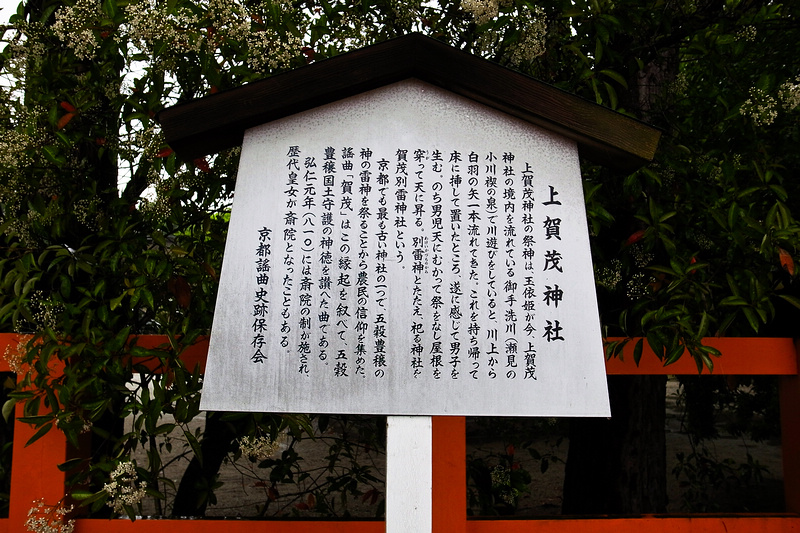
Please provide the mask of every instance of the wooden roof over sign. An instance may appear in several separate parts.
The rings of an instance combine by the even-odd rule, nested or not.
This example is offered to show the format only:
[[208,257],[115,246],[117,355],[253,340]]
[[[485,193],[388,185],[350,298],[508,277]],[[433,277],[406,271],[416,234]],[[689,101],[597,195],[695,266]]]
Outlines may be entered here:
[[420,34],[411,34],[338,56],[237,88],[174,106],[160,112],[159,118],[168,143],[179,154],[187,158],[194,158],[240,145],[246,129],[409,78],[415,78],[476,101],[576,141],[583,157],[614,168],[631,170],[653,159],[660,135],[658,129],[568,93],[525,75],[472,55]]

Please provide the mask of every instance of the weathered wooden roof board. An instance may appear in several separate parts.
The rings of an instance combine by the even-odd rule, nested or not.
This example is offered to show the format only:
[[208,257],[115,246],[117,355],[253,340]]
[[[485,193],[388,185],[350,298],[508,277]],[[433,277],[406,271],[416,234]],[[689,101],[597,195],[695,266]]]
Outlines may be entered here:
[[168,108],[158,115],[168,143],[181,156],[191,159],[240,145],[246,129],[408,78],[416,78],[542,127],[576,141],[582,157],[620,170],[632,170],[653,159],[660,135],[658,130],[646,124],[568,93],[520,73],[462,51],[420,34],[411,34],[338,56],[237,88]]

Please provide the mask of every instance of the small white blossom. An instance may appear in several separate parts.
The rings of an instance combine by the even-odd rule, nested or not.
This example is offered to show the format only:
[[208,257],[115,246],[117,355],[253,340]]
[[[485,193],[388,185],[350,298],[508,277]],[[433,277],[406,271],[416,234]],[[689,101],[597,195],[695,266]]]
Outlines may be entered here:
[[667,90],[671,93],[677,96],[681,96],[685,93],[689,86],[689,82],[685,72],[679,72],[675,77],[668,85]]
[[498,16],[499,12],[501,6],[510,5],[510,0],[462,0],[461,8],[468,13],[471,14],[476,24],[481,25],[486,23]]
[[97,220],[98,217],[96,213],[99,201],[95,198],[91,199],[83,199],[75,201],[73,205],[73,211],[77,219],[85,226],[89,229],[95,231],[98,229]]
[[516,505],[517,500],[519,495],[519,491],[511,486],[511,471],[506,467],[502,465],[496,465],[490,472],[492,487],[498,491],[501,500],[510,505]]
[[643,272],[635,272],[627,283],[626,292],[627,297],[633,300],[643,297],[647,294],[649,284],[654,281],[652,278],[648,279]]
[[257,437],[246,436],[239,439],[238,442],[241,453],[252,460],[257,461],[262,461],[268,459],[279,450],[283,442],[283,433],[279,437],[273,440],[268,437],[261,436]]
[[5,130],[0,138],[0,167],[13,168],[19,166],[23,166],[33,163],[27,152],[31,145],[31,140],[29,136],[22,132],[14,130]]
[[29,298],[28,305],[35,323],[41,327],[46,327],[57,332],[59,325],[59,317],[63,309],[63,305],[48,298],[44,292],[37,290],[31,292]]
[[766,126],[772,124],[777,117],[777,100],[772,96],[762,90],[757,88],[750,89],[750,97],[742,105],[740,109],[740,114],[751,118],[756,126]]
[[302,40],[294,35],[283,36],[269,28],[262,31],[254,32],[247,37],[249,51],[247,61],[250,67],[256,70],[271,70],[288,66],[292,60],[302,54]]
[[25,523],[26,529],[34,533],[72,533],[74,529],[74,519],[64,519],[68,513],[72,511],[72,506],[64,507],[61,502],[55,506],[46,506],[41,499],[33,502],[34,506],[28,512],[28,517]]
[[778,93],[784,109],[790,111],[794,109],[800,105],[800,76],[797,76],[793,82],[788,80],[781,85]]
[[635,263],[637,267],[643,268],[650,264],[654,258],[653,254],[645,251],[644,247],[640,244],[636,243],[630,247],[630,253],[633,258]]
[[172,12],[169,3],[152,0],[144,0],[137,2],[133,2],[126,7],[128,18],[128,34],[132,42],[142,50],[151,53],[163,43],[169,44],[169,55],[178,56],[188,53],[198,53],[204,48],[213,52],[225,39],[243,41],[249,38],[251,31],[251,17],[245,5],[234,0],[210,0],[202,6],[206,9],[205,13],[182,8]]
[[742,28],[738,31],[736,35],[736,39],[740,41],[751,42],[755,41],[757,34],[757,30],[755,26],[749,25]]
[[602,267],[598,268],[595,275],[597,284],[605,287],[613,291],[622,280],[622,262],[618,259],[612,259],[610,267]]
[[72,50],[78,58],[85,60],[93,59],[100,44],[93,29],[97,26],[102,14],[99,0],[77,0],[73,6],[65,6],[60,8],[55,15],[56,20],[52,28],[57,37]]
[[540,6],[536,6],[529,9],[522,9],[516,18],[516,25],[520,29],[521,35],[520,39],[513,48],[510,59],[511,64],[516,66],[531,61],[537,57],[541,56],[546,50],[545,38],[547,34],[547,25],[544,11]]
[[24,371],[23,365],[24,361],[24,357],[26,350],[26,342],[19,342],[16,347],[13,348],[9,343],[6,347],[3,357],[12,372],[18,374],[22,374]]
[[109,496],[108,506],[113,508],[114,512],[119,513],[123,513],[126,506],[133,506],[138,504],[143,500],[146,495],[146,489],[147,485],[146,481],[139,481],[136,468],[133,462],[128,461],[126,462],[121,462],[110,475],[111,481],[105,484],[103,489]]

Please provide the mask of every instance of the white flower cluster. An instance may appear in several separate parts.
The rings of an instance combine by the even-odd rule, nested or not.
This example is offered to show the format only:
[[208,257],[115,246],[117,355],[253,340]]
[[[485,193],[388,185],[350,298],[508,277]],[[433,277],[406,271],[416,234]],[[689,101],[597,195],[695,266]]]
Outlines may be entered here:
[[499,495],[501,500],[510,505],[515,505],[520,492],[511,486],[511,471],[506,467],[502,465],[496,465],[490,472],[490,477],[493,489],[499,489]]
[[111,482],[104,485],[103,489],[109,496],[108,506],[113,508],[114,512],[122,514],[125,510],[125,506],[133,506],[138,504],[143,500],[146,495],[146,489],[147,485],[146,481],[139,481],[135,466],[133,462],[128,461],[119,463],[110,476]]
[[147,0],[137,2],[131,2],[125,8],[127,16],[127,32],[132,42],[139,45],[140,49],[145,50],[152,50],[153,45],[160,39],[165,37],[169,26],[166,14],[166,4],[159,7],[157,3]]
[[33,164],[33,160],[30,154],[32,150],[52,142],[51,137],[46,134],[44,129],[40,124],[42,118],[47,116],[47,111],[38,105],[29,107],[19,100],[24,98],[23,93],[1,90],[3,113],[10,117],[12,123],[10,127],[4,128],[3,134],[0,138],[0,171],[8,170],[15,174],[18,168]]
[[139,2],[133,2],[126,7],[128,18],[128,34],[132,42],[138,45],[141,50],[153,53],[159,42],[169,42],[169,50],[177,54],[183,54],[189,52],[198,52],[204,43],[199,33],[189,31],[199,24],[200,20],[198,16],[188,11],[172,14],[168,13],[168,3],[151,0],[144,0]]
[[714,246],[714,241],[704,233],[702,233],[697,235],[696,241],[702,250],[711,250]]
[[740,29],[736,34],[736,39],[740,41],[751,42],[755,41],[757,34],[757,30],[755,26],[749,25]]
[[740,108],[740,114],[751,118],[756,126],[766,126],[772,124],[777,117],[777,100],[772,96],[760,89],[753,87],[750,91],[750,97],[744,102]]
[[404,26],[415,27],[419,30],[418,22],[420,21],[422,6],[422,0],[390,0],[389,4],[399,25]]
[[28,156],[26,152],[31,146],[31,140],[30,136],[22,132],[15,130],[9,129],[4,131],[2,136],[0,136],[0,167],[11,168],[15,168],[19,166],[26,166],[32,163],[32,159]]
[[691,240],[695,242],[701,250],[708,250],[714,248],[714,241],[706,234],[702,232],[695,230],[689,229],[686,233],[686,237]]
[[129,20],[128,31],[130,39],[143,50],[152,52],[161,43],[168,43],[170,52],[177,55],[200,52],[204,46],[209,50],[214,50],[222,39],[246,40],[250,33],[250,16],[245,7],[234,0],[209,0],[204,6],[207,12],[199,13],[184,9],[171,13],[169,3],[155,0],[143,0],[129,4],[126,8]]
[[762,89],[754,88],[750,89],[750,96],[740,108],[740,114],[751,118],[756,126],[766,126],[772,124],[778,116],[778,112],[780,108],[786,111],[792,111],[800,105],[800,75],[793,80],[788,80],[779,86],[777,93],[777,98],[767,93]]
[[647,294],[649,285],[653,280],[647,278],[643,272],[637,272],[632,275],[630,280],[628,281],[626,289],[626,294],[629,299],[634,300],[642,297]]
[[288,66],[292,60],[301,54],[303,44],[300,38],[292,34],[283,37],[270,28],[260,31],[251,33],[247,38],[249,50],[247,61],[250,67],[257,70],[275,69]]
[[30,294],[28,305],[33,319],[38,326],[44,328],[49,328],[54,331],[58,330],[59,316],[63,311],[63,306],[59,303],[51,301],[42,291],[36,290]]
[[645,251],[644,247],[641,244],[637,243],[630,247],[630,253],[637,267],[643,268],[650,264],[654,258],[653,254]]
[[240,450],[243,456],[247,457],[252,460],[260,462],[269,458],[279,450],[283,441],[283,433],[279,437],[273,440],[268,437],[261,436],[257,437],[246,436],[239,439],[238,442]]
[[781,85],[778,92],[782,105],[785,110],[790,111],[794,109],[800,105],[800,76],[797,76],[794,81],[788,80]]
[[[508,59],[510,65],[516,67],[530,62],[546,52],[546,39],[548,27],[544,9],[538,6],[525,5],[503,12],[514,19],[509,26],[515,28],[516,40],[509,48]],[[485,25],[497,17],[502,9],[509,8],[513,5],[513,0],[462,0],[461,6],[463,10],[469,14],[477,25]],[[475,51],[483,55],[494,55],[497,51],[499,46],[505,42],[503,32],[493,31],[484,31],[479,34],[474,44]]]
[[172,184],[172,180],[162,180],[160,176],[152,169],[149,173],[149,180],[154,193],[149,197],[142,198],[139,202],[138,207],[141,212],[148,217],[156,221],[163,221],[167,219],[171,212],[171,200],[169,195]]
[[[8,235],[14,235],[27,245],[34,245],[40,243],[32,230],[35,224],[48,222],[54,217],[63,213],[63,205],[59,202],[49,202],[43,213],[29,208],[27,204],[27,196],[35,191],[44,196],[56,196],[60,194],[60,187],[56,178],[52,173],[44,174],[36,185],[32,185],[26,181],[26,175],[16,172],[15,167],[5,168],[0,167],[0,201],[5,209],[0,214],[0,224],[8,222],[4,233]],[[25,134],[19,135],[12,133],[19,130],[9,129],[6,133],[9,139],[19,139],[31,146],[39,146],[47,142],[39,140],[47,137],[37,133],[30,135]],[[25,157],[20,163],[27,163]]]
[[24,357],[26,350],[26,342],[19,342],[16,347],[12,347],[9,343],[6,347],[3,358],[8,365],[10,370],[18,375],[24,372],[23,364],[24,362]]
[[540,6],[535,6],[529,10],[523,8],[520,12],[516,19],[517,26],[520,30],[521,36],[519,41],[513,48],[510,59],[511,64],[517,66],[531,61],[537,57],[541,56],[546,50],[546,45],[545,38],[547,34],[547,23],[544,11]]
[[15,28],[17,32],[9,41],[5,51],[8,58],[4,66],[5,81],[12,80],[16,89],[20,89],[24,84],[26,69],[36,66],[45,56],[47,48],[45,42],[46,31],[42,23],[30,22],[17,23]]
[[67,46],[72,49],[76,56],[84,61],[94,58],[96,51],[100,44],[95,34],[94,28],[98,26],[98,22],[102,15],[100,4],[98,0],[77,0],[73,6],[63,6],[55,14],[55,21],[52,28],[57,37]]
[[597,284],[604,286],[610,290],[614,290],[621,281],[622,277],[621,271],[622,269],[622,262],[618,259],[612,259],[610,267],[602,267],[597,270],[595,276]]
[[236,2],[236,0],[208,0],[207,10],[207,14],[213,28],[228,38],[239,41],[245,40],[251,32],[251,17],[245,6]]
[[342,43],[347,50],[357,49],[366,46],[369,42],[369,36],[375,26],[360,10],[352,9],[344,12],[335,30],[335,35],[328,36],[321,44],[325,42],[336,43]]
[[495,487],[500,487],[509,485],[511,480],[510,471],[502,465],[497,465],[491,470],[490,474],[492,485]]
[[781,84],[777,91],[777,98],[758,88],[752,88],[750,91],[750,97],[743,104],[740,109],[740,114],[751,118],[756,126],[766,126],[772,124],[778,116],[778,112],[780,108],[786,111],[792,111],[800,105],[800,75],[793,80],[788,80]]
[[65,507],[60,504],[53,506],[45,506],[44,501],[40,499],[33,502],[34,506],[28,511],[28,517],[25,523],[26,529],[34,533],[72,533],[74,529],[74,520],[64,518],[72,510],[72,506]]
[[476,24],[481,25],[486,23],[498,16],[500,8],[511,5],[512,0],[462,0],[461,6],[463,10],[472,15]]
[[689,82],[687,76],[685,72],[679,72],[671,82],[669,82],[667,89],[671,94],[678,96],[684,95],[689,86]]
[[721,183],[724,178],[724,173],[721,167],[715,165],[710,171],[707,176],[708,180],[713,183]]
[[97,212],[98,200],[94,198],[92,199],[84,199],[78,200],[73,203],[73,211],[78,221],[90,230],[97,231],[99,227],[97,223],[99,218]]
[[151,161],[154,160],[159,150],[163,147],[166,142],[163,133],[160,128],[156,123],[151,123],[146,127],[135,131],[131,134],[127,147],[130,151],[125,153],[130,159],[134,159],[137,154],[141,154]]

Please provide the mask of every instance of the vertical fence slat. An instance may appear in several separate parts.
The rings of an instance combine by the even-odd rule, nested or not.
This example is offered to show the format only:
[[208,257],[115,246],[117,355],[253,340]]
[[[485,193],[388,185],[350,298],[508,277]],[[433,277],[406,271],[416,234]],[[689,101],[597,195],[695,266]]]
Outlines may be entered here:
[[[785,504],[787,512],[800,513],[800,375],[779,377],[783,470]],[[800,340],[796,344],[797,353],[800,357]]]
[[[67,444],[64,434],[55,428],[26,448],[25,443],[35,434],[35,430],[27,424],[17,423],[15,427],[12,455],[11,486],[9,512],[10,531],[25,531],[24,524],[34,501],[42,499],[46,505],[56,505],[64,496],[64,486],[65,476],[56,466],[66,460]],[[15,416],[23,417],[22,404],[17,404]]]
[[433,447],[433,507],[432,511],[433,533],[466,533],[466,513],[467,505],[466,484],[466,432],[465,417],[434,416],[432,441]]
[[386,533],[405,533],[409,531],[432,533],[432,469],[432,421],[430,416],[387,416],[386,473]]

